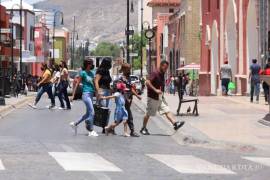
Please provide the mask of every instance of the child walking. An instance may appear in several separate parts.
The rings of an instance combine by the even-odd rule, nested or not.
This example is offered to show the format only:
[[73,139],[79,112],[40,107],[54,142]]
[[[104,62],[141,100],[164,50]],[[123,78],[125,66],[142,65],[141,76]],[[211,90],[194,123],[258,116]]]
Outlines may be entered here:
[[116,92],[111,96],[101,97],[101,99],[111,99],[115,98],[116,107],[115,111],[114,118],[115,121],[110,125],[105,128],[106,135],[109,135],[109,133],[113,132],[114,128],[116,127],[123,122],[124,126],[124,135],[125,137],[129,137],[130,136],[128,132],[128,122],[127,124],[128,117],[128,113],[125,107],[125,101],[124,92],[128,90],[123,82],[118,82],[116,86]]

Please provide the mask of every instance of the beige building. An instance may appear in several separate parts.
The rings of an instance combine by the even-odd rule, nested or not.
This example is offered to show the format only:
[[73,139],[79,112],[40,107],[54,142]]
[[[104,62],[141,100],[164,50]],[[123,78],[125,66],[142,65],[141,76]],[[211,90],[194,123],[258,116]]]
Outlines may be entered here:
[[[180,6],[179,11],[174,14],[170,19],[168,25],[169,29],[169,33],[173,34],[174,38],[169,39],[174,39],[175,43],[169,43],[172,49],[172,45],[176,51],[175,54],[176,61],[181,64],[188,64],[193,63],[200,64],[201,44],[201,1],[197,0],[182,0]],[[178,50],[178,55],[177,53]]]

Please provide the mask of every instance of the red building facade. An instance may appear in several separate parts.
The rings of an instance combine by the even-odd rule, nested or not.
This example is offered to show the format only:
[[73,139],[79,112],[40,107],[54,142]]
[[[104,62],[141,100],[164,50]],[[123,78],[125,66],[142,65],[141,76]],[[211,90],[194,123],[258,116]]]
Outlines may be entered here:
[[232,67],[233,75],[233,79],[236,83],[237,87],[236,93],[240,95],[246,94],[249,90],[248,79],[249,69],[252,59],[260,59],[259,54],[259,32],[258,23],[259,25],[258,16],[258,0],[202,0],[202,26],[201,59],[200,82],[200,95],[216,95],[221,93],[221,86],[219,72],[220,66],[227,60]]
[[40,76],[42,73],[40,69],[42,63],[47,63],[50,55],[50,51],[49,34],[49,30],[45,24],[41,23],[37,24],[36,23],[35,32],[35,54],[37,61],[37,62],[32,64],[32,75],[35,75]]
[[[12,57],[11,48],[12,50],[11,43],[11,32],[10,30],[11,26],[10,21],[10,17],[8,13],[6,12],[6,8],[2,6],[0,6],[0,25],[2,30],[1,31],[1,36],[0,49],[1,63],[1,67],[6,68],[10,68],[11,66],[11,55]],[[18,57],[19,55],[19,50],[14,48],[13,52],[14,58]],[[15,42],[14,45],[15,47]]]

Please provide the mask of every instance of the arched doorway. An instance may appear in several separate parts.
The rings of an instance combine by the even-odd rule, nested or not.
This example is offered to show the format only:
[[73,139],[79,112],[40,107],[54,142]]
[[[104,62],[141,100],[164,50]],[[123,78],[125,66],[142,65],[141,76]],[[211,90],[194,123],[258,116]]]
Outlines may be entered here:
[[[247,61],[246,59],[247,65],[247,74],[249,74],[249,68],[252,62],[252,59],[258,59],[258,46],[259,48],[258,41],[258,36],[257,21],[256,4],[255,0],[249,0],[249,2],[247,14],[247,38],[246,36],[247,42]],[[249,93],[249,88],[248,81],[247,82],[247,90]]]
[[237,72],[237,39],[236,20],[236,5],[234,0],[228,0],[228,4],[226,14],[226,22],[225,26],[226,40],[226,51],[229,63],[231,65],[232,69],[233,77]]
[[218,54],[218,34],[217,23],[215,20],[212,27],[211,36],[211,93],[212,95],[216,95],[217,93],[217,81],[218,63],[218,59],[219,61]]

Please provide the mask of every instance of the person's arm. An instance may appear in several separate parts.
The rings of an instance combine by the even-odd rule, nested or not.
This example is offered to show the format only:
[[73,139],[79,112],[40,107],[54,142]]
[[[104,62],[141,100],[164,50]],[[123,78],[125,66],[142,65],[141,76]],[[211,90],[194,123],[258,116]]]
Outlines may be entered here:
[[97,94],[98,95],[100,90],[99,83],[100,80],[102,76],[100,74],[96,74],[96,76],[94,80],[94,82]]
[[135,95],[140,101],[142,99],[141,96],[138,95],[137,91],[133,88],[132,87],[131,91],[133,95]]
[[162,94],[162,91],[158,89],[156,89],[153,85],[150,80],[147,80],[146,83],[147,87],[148,87],[154,91],[158,94]]
[[74,86],[71,100],[72,102],[74,100],[77,89],[82,80],[82,79],[81,75],[76,82],[75,87]]
[[50,75],[49,74],[45,74],[45,77],[38,83],[38,87],[39,86],[50,79]]
[[104,100],[109,99],[113,99],[117,97],[114,95],[110,96],[101,96],[100,99],[106,99]]

